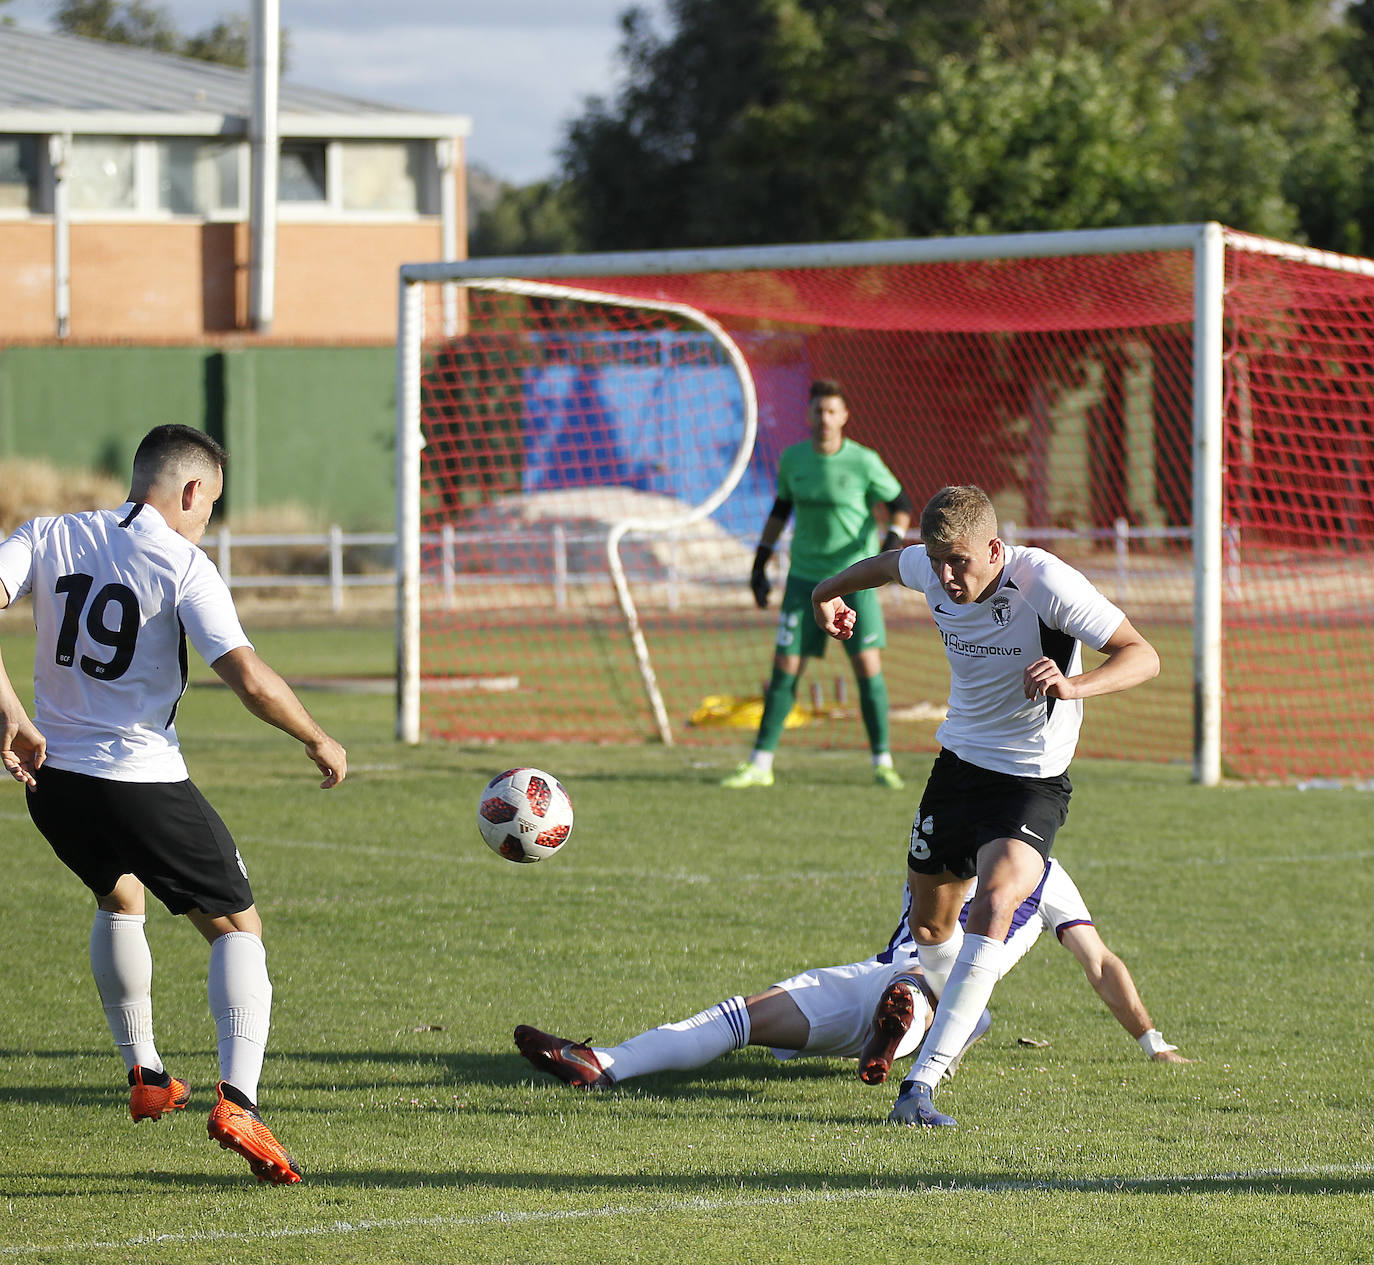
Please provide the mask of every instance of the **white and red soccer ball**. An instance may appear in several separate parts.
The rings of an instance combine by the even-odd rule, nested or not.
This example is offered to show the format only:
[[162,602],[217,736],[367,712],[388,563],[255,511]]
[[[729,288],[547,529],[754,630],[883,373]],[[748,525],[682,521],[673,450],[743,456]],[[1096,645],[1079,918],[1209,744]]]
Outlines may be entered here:
[[489,782],[479,797],[477,820],[483,839],[495,853],[514,863],[532,863],[554,855],[565,843],[571,831],[574,817],[571,801],[563,786],[551,774],[535,768],[522,767],[503,772]]

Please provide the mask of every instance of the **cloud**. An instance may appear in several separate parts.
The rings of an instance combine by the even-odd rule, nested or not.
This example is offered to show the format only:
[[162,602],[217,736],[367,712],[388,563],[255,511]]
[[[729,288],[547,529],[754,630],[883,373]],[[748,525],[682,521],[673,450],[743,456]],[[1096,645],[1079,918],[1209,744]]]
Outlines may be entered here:
[[[468,157],[505,179],[520,184],[553,176],[565,125],[581,113],[587,95],[613,96],[618,84],[619,15],[634,5],[650,10],[664,30],[664,0],[406,0],[403,6],[390,0],[283,0],[279,17],[289,36],[291,82],[399,106],[472,119]],[[228,12],[253,12],[245,0],[156,0],[183,34],[203,31]],[[28,25],[51,27],[52,0],[15,0],[0,11]]]
[[[564,30],[579,29],[615,34],[620,13],[636,4],[651,9],[660,9],[663,0],[509,0],[500,4],[487,0],[406,0],[402,14],[407,25],[426,27],[455,26],[474,30],[486,27],[519,27],[534,35],[554,29]],[[287,0],[282,6],[282,21],[285,26],[340,29],[375,28],[386,25],[397,9],[378,0],[355,0],[341,5],[337,0]],[[171,9],[195,9],[217,14],[223,6],[215,0],[179,0]]]
[[523,184],[553,175],[565,124],[580,114],[587,95],[613,95],[618,81],[614,52],[602,29],[571,27],[543,31],[537,38],[521,26],[427,27],[406,25],[367,30],[302,29],[290,76],[293,81],[397,105],[438,113],[466,115],[473,121],[468,156],[504,179]]

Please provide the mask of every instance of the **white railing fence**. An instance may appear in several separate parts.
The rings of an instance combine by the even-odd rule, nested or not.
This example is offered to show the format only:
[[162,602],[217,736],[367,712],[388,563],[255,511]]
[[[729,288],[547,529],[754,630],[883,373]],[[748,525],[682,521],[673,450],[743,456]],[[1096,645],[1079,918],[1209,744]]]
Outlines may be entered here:
[[[327,588],[332,611],[343,611],[347,589],[396,587],[395,532],[345,532],[338,524],[318,533],[236,533],[226,525],[206,535],[203,544],[232,590],[251,590]],[[572,530],[560,522],[543,525],[495,531],[459,531],[450,524],[437,533],[422,533],[419,546],[439,564],[421,567],[422,584],[438,587],[444,607],[455,608],[462,588],[493,583],[547,586],[556,609],[566,609],[571,585],[605,583],[604,564],[599,573],[582,568],[587,558],[601,555],[606,530]],[[1104,529],[1037,527],[1005,522],[1002,535],[1010,543],[1047,544],[1065,540],[1088,540],[1112,544],[1117,595],[1124,595],[1129,581],[1131,545],[1161,540],[1186,541],[1192,533],[1188,528],[1133,527],[1123,518]],[[722,565],[718,574],[684,573],[677,560],[678,548],[702,540],[688,530],[659,537],[669,553],[652,576],[630,562],[626,571],[637,580],[651,579],[667,585],[669,609],[677,607],[678,592],[683,583],[740,586],[753,553],[741,546],[741,565]],[[310,569],[266,573],[256,564],[250,572],[234,568],[235,553],[285,549],[314,560]],[[499,572],[472,570],[463,564],[481,551],[504,560]],[[366,551],[378,562],[384,550],[387,565],[348,569]],[[787,556],[783,547],[774,560],[780,575],[786,574]],[[1234,542],[1229,542],[1228,561],[1233,561]]]

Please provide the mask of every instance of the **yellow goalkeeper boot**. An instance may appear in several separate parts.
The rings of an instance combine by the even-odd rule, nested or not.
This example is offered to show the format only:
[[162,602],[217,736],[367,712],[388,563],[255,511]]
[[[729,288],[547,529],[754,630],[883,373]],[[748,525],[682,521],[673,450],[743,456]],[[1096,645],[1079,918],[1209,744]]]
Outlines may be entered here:
[[905,785],[904,781],[893,767],[889,765],[874,766],[874,782],[878,786],[893,790],[899,790],[904,789]]
[[764,769],[751,763],[746,763],[739,766],[735,772],[722,780],[719,784],[724,789],[742,789],[754,787],[771,787],[774,783],[774,776],[771,769]]

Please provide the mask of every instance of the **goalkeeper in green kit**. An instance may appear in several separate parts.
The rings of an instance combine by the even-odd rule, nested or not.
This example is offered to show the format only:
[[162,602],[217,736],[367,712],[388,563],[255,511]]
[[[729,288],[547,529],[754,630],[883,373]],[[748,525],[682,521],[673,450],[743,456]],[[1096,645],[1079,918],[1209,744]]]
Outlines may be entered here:
[[[880,502],[886,505],[890,522],[881,550],[900,548],[912,515],[910,498],[876,452],[843,437],[849,407],[841,385],[830,379],[811,383],[808,411],[811,439],[785,448],[779,461],[777,497],[761,533],[750,582],[758,607],[766,608],[771,587],[766,574],[767,563],[791,513],[796,512],[789,571],[783,596],[772,675],[765,695],[763,713],[751,759],[720,784],[729,790],[773,785],[773,757],[795,698],[805,659],[822,657],[828,639],[814,621],[811,590],[822,580],[877,551],[877,526],[872,509]],[[857,682],[861,711],[872,754],[875,783],[894,790],[903,786],[889,752],[888,695],[880,664],[885,632],[877,591],[871,589],[845,598],[858,614],[853,637],[842,643],[849,654]]]

